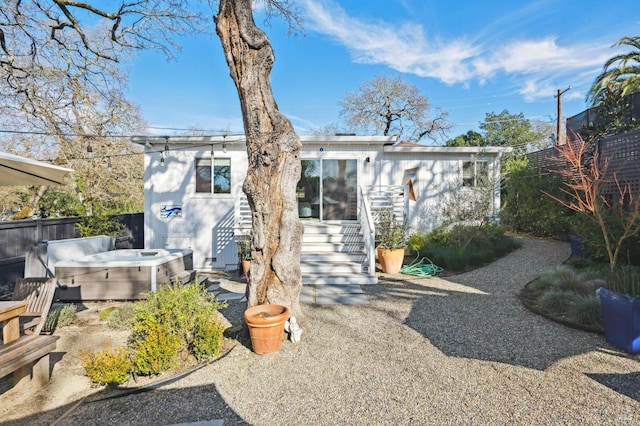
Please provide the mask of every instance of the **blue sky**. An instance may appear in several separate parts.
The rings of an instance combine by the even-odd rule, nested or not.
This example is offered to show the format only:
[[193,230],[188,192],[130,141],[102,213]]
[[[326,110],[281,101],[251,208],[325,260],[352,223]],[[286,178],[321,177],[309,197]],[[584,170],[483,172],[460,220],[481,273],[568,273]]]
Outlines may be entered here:
[[[452,127],[449,138],[478,129],[486,113],[507,110],[514,114],[522,113],[533,122],[555,123],[557,112],[556,90],[571,87],[563,96],[563,116],[573,116],[586,108],[585,96],[589,87],[607,59],[626,50],[611,47],[622,37],[639,35],[640,31],[640,5],[638,1],[554,0],[527,1],[507,0],[446,2],[434,0],[371,0],[367,1],[299,0],[299,6],[304,18],[305,34],[290,36],[283,22],[275,19],[265,26],[261,12],[256,11],[256,23],[269,34],[276,56],[272,77],[273,91],[281,111],[288,116],[300,135],[339,120],[339,100],[375,76],[398,76],[418,87],[434,106],[447,110]],[[225,131],[242,134],[242,122],[236,91],[229,75],[220,44],[212,25],[210,34],[183,38],[181,50],[170,63],[159,53],[145,52],[134,58],[129,69],[129,98],[139,106],[151,132],[164,135],[178,133],[172,129],[200,128],[210,133]]]

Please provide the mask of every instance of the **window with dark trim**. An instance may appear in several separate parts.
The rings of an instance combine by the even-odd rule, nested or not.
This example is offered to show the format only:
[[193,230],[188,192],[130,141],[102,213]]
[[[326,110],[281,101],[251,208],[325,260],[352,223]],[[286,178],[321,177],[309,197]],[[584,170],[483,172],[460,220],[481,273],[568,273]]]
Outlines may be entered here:
[[198,158],[197,157],[195,169],[196,193],[230,194],[231,190],[231,159],[226,157]]
[[489,173],[489,165],[487,161],[465,161],[462,166],[463,178],[463,186],[476,187],[488,181]]

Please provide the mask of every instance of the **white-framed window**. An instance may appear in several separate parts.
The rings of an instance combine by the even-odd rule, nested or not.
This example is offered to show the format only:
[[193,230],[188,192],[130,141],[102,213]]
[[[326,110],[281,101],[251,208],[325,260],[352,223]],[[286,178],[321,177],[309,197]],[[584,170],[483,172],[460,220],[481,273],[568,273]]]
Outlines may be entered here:
[[215,157],[213,158],[196,158],[195,171],[196,193],[231,194],[231,159],[227,157]]
[[487,182],[489,177],[489,165],[488,161],[474,160],[476,161],[467,161],[463,162],[462,168],[463,176],[463,186],[476,187],[482,184]]

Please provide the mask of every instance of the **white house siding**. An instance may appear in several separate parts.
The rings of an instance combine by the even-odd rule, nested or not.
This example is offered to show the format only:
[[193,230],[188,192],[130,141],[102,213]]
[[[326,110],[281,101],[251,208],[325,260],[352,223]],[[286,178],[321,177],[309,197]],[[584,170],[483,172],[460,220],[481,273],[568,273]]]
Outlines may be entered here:
[[[219,136],[187,137],[170,136],[167,140],[163,137],[133,137],[133,142],[145,145],[145,249],[183,247],[194,249],[194,267],[198,269],[235,269],[237,261],[234,233],[236,200],[242,196],[242,185],[247,169],[246,145],[243,137],[232,136],[224,138]],[[302,159],[356,159],[360,186],[370,186],[377,177],[375,165],[382,155],[382,145],[396,140],[389,137],[341,137],[303,137]],[[195,193],[195,159],[199,157],[210,157],[212,144],[215,157],[231,157],[231,195]],[[183,214],[179,217],[162,217],[161,211],[163,207],[180,207]],[[169,149],[164,155],[165,163],[161,164],[162,152],[167,142]],[[223,153],[223,142],[227,152]]]
[[[462,166],[463,162],[475,160],[488,162],[490,176],[499,176],[500,168],[500,154],[501,150],[493,149],[483,153],[481,148],[417,147],[406,148],[400,147],[388,147],[385,151],[385,156],[381,166],[383,171],[381,175],[384,180],[383,185],[399,185],[406,184],[403,179],[407,170],[415,169],[416,173],[413,182],[413,189],[417,200],[408,202],[407,217],[413,230],[431,231],[441,223],[441,208],[444,201],[445,191],[453,186],[462,185]],[[500,205],[499,184],[496,180],[496,189],[494,197],[494,205],[497,211]]]
[[[214,157],[231,158],[231,194],[211,194],[195,192],[195,158],[211,158],[211,146],[204,141],[196,140],[185,144],[173,137],[165,158],[165,165],[160,164],[161,155],[158,151],[163,149],[165,143],[159,142],[148,148],[145,157],[145,248],[182,248],[187,247],[193,249],[194,267],[198,269],[235,269],[237,261],[234,233],[234,212],[236,199],[240,196],[247,165],[245,144],[227,144],[227,152],[223,153],[222,146],[216,141],[214,148]],[[182,217],[162,217],[161,210],[163,206],[178,206],[182,208]]]
[[[145,248],[192,248],[194,267],[198,269],[236,269],[237,261],[234,233],[236,201],[242,196],[242,185],[247,169],[246,146],[243,136],[169,137],[141,137],[131,139],[136,143],[145,145]],[[391,145],[396,139],[391,137],[334,136],[330,137],[302,137],[301,159],[356,159],[359,187],[364,189],[374,186],[402,185],[406,169],[417,169],[413,189],[418,200],[408,202],[408,217],[414,229],[431,230],[437,225],[443,190],[447,181],[462,182],[462,162],[471,160],[472,156],[490,161],[490,172],[499,173],[499,154],[505,150],[494,148],[455,148]],[[210,157],[212,145],[215,157],[227,157],[231,159],[231,194],[204,194],[195,192],[195,158]],[[181,217],[162,217],[162,207],[181,207]],[[167,141],[169,148],[163,166],[159,161]],[[496,206],[499,206],[499,191],[496,191]],[[223,142],[227,152],[223,153]]]

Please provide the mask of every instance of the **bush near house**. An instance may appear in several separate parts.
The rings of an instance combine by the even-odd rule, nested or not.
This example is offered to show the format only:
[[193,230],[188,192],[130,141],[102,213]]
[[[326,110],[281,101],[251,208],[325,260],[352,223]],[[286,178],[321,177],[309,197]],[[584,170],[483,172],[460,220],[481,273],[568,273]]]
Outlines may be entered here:
[[221,352],[224,340],[223,332],[225,327],[218,315],[218,310],[224,308],[225,304],[214,300],[200,284],[183,285],[163,286],[156,292],[147,293],[147,299],[136,303],[133,309],[127,303],[121,311],[110,308],[100,318],[106,321],[113,322],[115,327],[120,327],[124,324],[131,324],[132,330],[126,346],[97,352],[87,352],[82,355],[83,365],[92,383],[113,386],[125,383],[132,373],[143,375],[153,375],[182,366],[204,361],[217,357]]
[[574,214],[568,209],[564,207],[550,197],[545,193],[550,193],[559,198],[564,196],[560,190],[562,182],[560,177],[549,173],[540,174],[527,166],[509,172],[505,179],[501,197],[503,205],[501,209],[501,223],[513,232],[522,233],[543,237],[551,237],[566,241],[571,231]]
[[520,240],[505,234],[506,230],[503,226],[491,225],[473,226],[467,225],[458,225],[450,227],[437,229],[429,233],[418,232],[411,235],[408,245],[419,257],[427,257],[435,264],[450,272],[457,272],[489,263],[521,246]]

